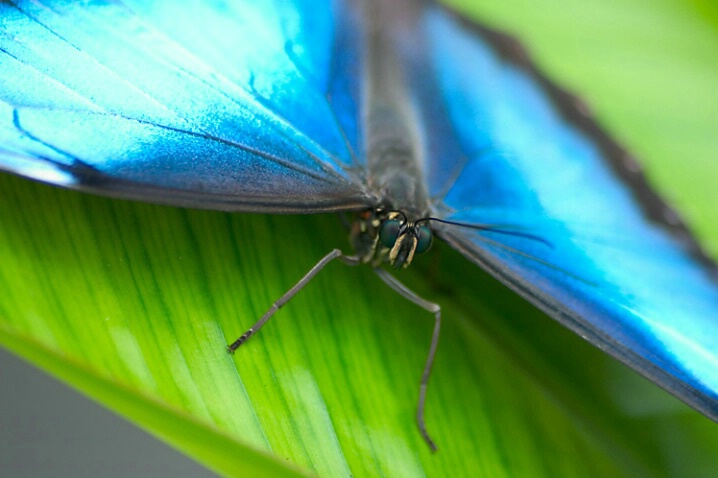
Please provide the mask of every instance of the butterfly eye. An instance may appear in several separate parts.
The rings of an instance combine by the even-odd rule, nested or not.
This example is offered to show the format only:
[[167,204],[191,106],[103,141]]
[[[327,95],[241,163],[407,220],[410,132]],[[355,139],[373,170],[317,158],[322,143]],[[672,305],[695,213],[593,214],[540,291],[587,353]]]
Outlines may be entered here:
[[416,248],[416,253],[420,254],[427,251],[430,247],[432,243],[433,238],[433,234],[430,228],[425,225],[419,226],[417,231],[418,235],[418,242]]
[[380,226],[379,235],[379,239],[381,243],[384,247],[391,248],[394,246],[400,231],[402,224],[399,220],[392,219],[386,221]]

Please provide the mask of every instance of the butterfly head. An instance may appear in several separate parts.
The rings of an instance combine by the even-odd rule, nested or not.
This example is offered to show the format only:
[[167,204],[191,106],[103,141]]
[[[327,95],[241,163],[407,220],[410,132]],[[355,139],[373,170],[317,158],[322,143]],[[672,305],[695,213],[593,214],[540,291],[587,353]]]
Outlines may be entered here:
[[407,267],[412,261],[415,254],[420,254],[427,251],[431,246],[433,235],[431,229],[425,221],[409,222],[403,214],[396,212],[391,212],[379,227],[378,234],[379,244],[388,250],[388,261],[396,268]]
[[421,219],[414,221],[410,221],[405,214],[399,211],[387,211],[379,209],[374,211],[369,211],[362,214],[352,234],[354,244],[358,254],[366,262],[372,262],[376,265],[382,262],[388,262],[397,269],[409,266],[415,255],[425,252],[430,248],[433,238],[433,234],[427,219]]

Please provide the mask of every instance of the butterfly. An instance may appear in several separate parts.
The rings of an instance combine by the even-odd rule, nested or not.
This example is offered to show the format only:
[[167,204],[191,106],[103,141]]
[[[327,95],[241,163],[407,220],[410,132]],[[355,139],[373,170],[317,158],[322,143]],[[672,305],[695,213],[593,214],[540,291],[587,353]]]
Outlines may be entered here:
[[218,2],[118,1],[68,2],[0,2],[0,170],[47,183],[102,195],[188,207],[262,213],[354,212],[351,234],[354,256],[336,249],[325,256],[247,332],[229,347],[234,351],[331,260],[340,259],[351,264],[369,263],[386,284],[435,315],[434,332],[420,387],[417,420],[424,439],[435,449],[422,418],[427,385],[439,337],[440,307],[406,289],[382,264],[406,267],[438,237],[558,321],[711,418],[718,421],[718,353],[716,268],[672,210],[653,192],[632,158],[592,119],[581,102],[552,83],[530,61],[520,45],[507,36],[468,21],[440,5],[419,1],[383,2],[376,0]]

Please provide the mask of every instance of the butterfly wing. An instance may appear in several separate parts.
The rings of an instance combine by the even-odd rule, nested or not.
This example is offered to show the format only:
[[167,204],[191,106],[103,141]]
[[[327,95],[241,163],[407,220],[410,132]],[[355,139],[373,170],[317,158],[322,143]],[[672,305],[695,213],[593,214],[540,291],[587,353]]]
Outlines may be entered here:
[[111,195],[171,204],[246,211],[305,212],[364,207],[366,200],[361,164],[352,152],[357,149],[358,45],[352,17],[341,5],[311,1],[273,2],[137,2],[72,2],[60,1],[0,3],[0,169],[57,185]]
[[[357,118],[360,79],[358,30],[342,6],[317,2],[244,2],[239,6],[207,2],[100,2],[0,2],[0,168],[49,183],[123,197],[183,205],[250,211],[306,212],[367,206],[363,164],[352,152],[361,149]],[[717,418],[718,288],[686,232],[660,218],[667,209],[641,185],[641,179],[619,164],[623,154],[531,68],[498,55],[477,32],[434,6],[423,11],[420,56],[407,55],[425,127],[428,184],[437,216],[451,220],[500,226],[500,231],[479,231],[447,226],[437,232],[452,245],[560,321],[713,418]]]
[[438,234],[466,256],[575,332],[624,362],[713,419],[718,419],[718,290],[714,267],[663,203],[650,191],[626,154],[602,132],[575,101],[539,75],[527,61],[508,59],[522,56],[505,38],[465,23],[437,7],[425,10],[421,25],[426,57],[414,61],[415,78],[433,78],[434,82],[420,81],[414,87],[422,105],[427,138],[452,138],[456,141],[427,141],[429,188],[434,197],[434,214],[443,219],[495,227],[484,231],[439,224]]

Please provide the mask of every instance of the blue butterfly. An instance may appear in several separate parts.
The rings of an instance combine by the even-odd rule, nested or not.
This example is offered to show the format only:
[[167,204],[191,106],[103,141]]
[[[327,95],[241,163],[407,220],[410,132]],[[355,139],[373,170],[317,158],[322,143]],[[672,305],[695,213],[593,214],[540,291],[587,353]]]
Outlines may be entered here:
[[404,268],[438,236],[555,319],[713,419],[718,419],[718,298],[715,267],[675,215],[649,187],[632,160],[587,114],[583,105],[536,70],[517,43],[503,35],[470,23],[440,6],[421,1],[381,2],[377,0],[185,2],[128,0],[82,2],[51,0],[0,2],[0,169],[43,182],[109,196],[183,206],[246,212],[279,213],[358,212],[351,228],[355,256],[332,250],[229,349],[235,350],[328,262],[369,263],[388,285],[435,315],[434,333],[421,384],[417,418],[424,439],[434,448],[422,420],[426,388],[438,339],[441,308],[413,294],[380,265],[386,262]]

